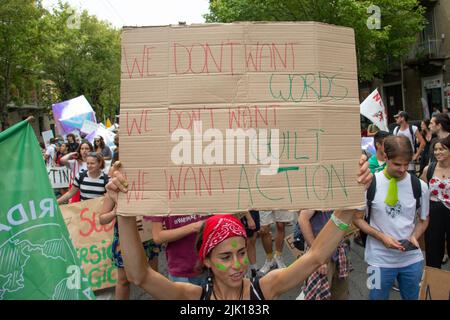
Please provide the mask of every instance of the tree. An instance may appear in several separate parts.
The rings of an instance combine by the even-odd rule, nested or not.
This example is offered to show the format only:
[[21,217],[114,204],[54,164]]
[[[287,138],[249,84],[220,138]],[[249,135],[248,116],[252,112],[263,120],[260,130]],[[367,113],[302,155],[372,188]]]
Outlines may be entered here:
[[[423,28],[425,24],[424,13],[424,8],[419,5],[417,0],[376,0],[370,1],[362,0],[218,0],[210,0],[210,13],[205,15],[206,22],[263,21],[315,21],[350,27],[354,29],[358,63],[359,81],[372,81],[374,77],[382,77],[388,67],[388,58],[398,59],[408,53],[411,45],[415,43],[418,34]],[[372,12],[367,9],[373,5],[379,6],[381,15],[381,29],[369,28],[367,24]]]
[[45,20],[46,29],[44,42],[48,43],[48,49],[43,56],[47,79],[53,82],[62,101],[84,94],[95,110],[98,118],[102,119],[105,115],[112,116],[117,112],[119,101],[120,75],[120,32],[109,25],[84,11],[79,15],[66,4],[61,3],[53,12],[46,15]]
[[41,45],[39,39],[40,19],[44,13],[39,1],[29,0],[0,0],[0,113],[1,131],[9,127],[7,107],[9,103],[13,102],[19,105],[29,99],[29,95],[33,92],[39,80],[41,72],[41,66],[38,55]]

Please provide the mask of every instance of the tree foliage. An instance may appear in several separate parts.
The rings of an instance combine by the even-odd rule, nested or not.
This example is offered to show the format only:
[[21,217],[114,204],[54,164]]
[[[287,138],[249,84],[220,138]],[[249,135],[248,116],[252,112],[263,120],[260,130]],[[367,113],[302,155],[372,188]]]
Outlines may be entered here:
[[113,28],[107,23],[98,20],[95,16],[91,16],[85,11],[77,13],[66,4],[59,3],[57,7],[50,12],[43,8],[39,0],[0,0],[0,121],[3,129],[9,126],[6,105],[12,103],[19,105],[26,103],[38,103],[49,107],[54,103],[84,94],[95,110],[100,121],[106,116],[111,117],[117,113],[119,105],[120,71],[120,31]]
[[[357,53],[359,77],[360,81],[371,81],[375,77],[382,77],[388,67],[388,59],[398,59],[408,53],[412,44],[416,41],[417,35],[423,28],[425,24],[424,13],[424,8],[419,5],[418,0],[375,0],[371,1],[363,0],[210,0],[210,13],[205,15],[206,22],[222,22],[226,23],[238,21],[315,21],[350,27],[355,30],[355,38]],[[368,20],[372,15],[372,11],[367,9],[373,5],[379,6],[381,15],[381,29],[368,29]]]

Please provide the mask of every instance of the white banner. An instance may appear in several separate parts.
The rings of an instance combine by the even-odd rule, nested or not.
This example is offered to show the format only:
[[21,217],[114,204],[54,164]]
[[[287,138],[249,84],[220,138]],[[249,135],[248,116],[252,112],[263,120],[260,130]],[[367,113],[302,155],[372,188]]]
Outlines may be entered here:
[[360,113],[363,115],[376,125],[379,129],[384,131],[388,131],[386,111],[380,94],[376,88],[360,105]]
[[41,133],[44,141],[44,143],[47,149],[47,147],[48,147],[50,143],[49,142],[51,138],[54,138],[53,131],[51,130],[47,130],[49,131],[44,131]]
[[52,188],[68,188],[69,186],[70,174],[70,169],[66,167],[47,167],[48,176],[52,185]]

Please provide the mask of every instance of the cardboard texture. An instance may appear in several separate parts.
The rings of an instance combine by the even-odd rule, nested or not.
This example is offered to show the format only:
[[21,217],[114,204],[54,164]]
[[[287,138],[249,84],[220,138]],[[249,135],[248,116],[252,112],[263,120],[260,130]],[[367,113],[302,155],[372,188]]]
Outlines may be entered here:
[[125,28],[122,33],[120,156],[129,185],[129,193],[120,195],[118,213],[128,215],[215,213],[235,213],[251,209],[314,209],[355,208],[364,206],[363,187],[356,184],[356,176],[360,154],[359,104],[354,34],[353,29],[311,22],[297,23],[248,23],[129,28]]
[[[101,212],[103,197],[60,206],[61,211],[69,231],[70,235],[89,281],[90,285],[94,291],[112,287],[117,283],[117,269],[111,259],[111,248],[113,237],[115,219],[107,225],[100,225],[99,220],[99,212]],[[151,222],[147,221],[142,221],[142,217],[137,217],[137,224],[140,236],[143,241],[151,239]]]
[[450,300],[450,272],[443,270],[425,266],[419,296],[419,300]]

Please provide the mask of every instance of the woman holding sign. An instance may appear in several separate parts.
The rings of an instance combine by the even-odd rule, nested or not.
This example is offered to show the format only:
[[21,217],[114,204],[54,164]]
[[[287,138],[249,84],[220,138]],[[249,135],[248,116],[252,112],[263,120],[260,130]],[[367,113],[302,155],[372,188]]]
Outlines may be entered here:
[[[302,282],[331,256],[340,242],[353,218],[353,210],[342,211],[336,210],[333,216],[317,237],[310,250],[287,268],[278,269],[252,281],[244,278],[249,265],[246,248],[246,232],[241,222],[236,218],[230,215],[217,215],[210,217],[206,221],[198,243],[199,259],[210,272],[210,279],[207,284],[200,286],[188,283],[174,283],[160,274],[148,268],[145,253],[141,245],[135,217],[118,216],[118,221],[121,232],[121,248],[127,275],[131,281],[145,290],[155,298],[173,300],[183,299],[190,300],[250,300],[275,299],[289,290],[296,287]],[[115,172],[115,177],[108,185],[108,190],[102,212],[109,212],[113,209],[117,200],[118,192],[127,192],[127,183],[119,172]],[[360,161],[361,167],[357,181],[366,185],[371,181],[372,176],[368,168],[368,164],[363,157]]]

